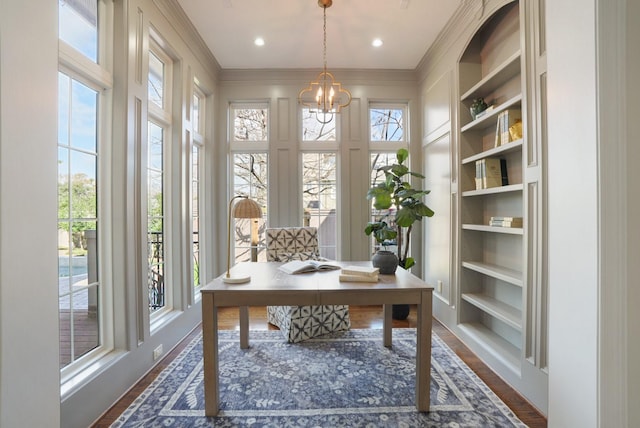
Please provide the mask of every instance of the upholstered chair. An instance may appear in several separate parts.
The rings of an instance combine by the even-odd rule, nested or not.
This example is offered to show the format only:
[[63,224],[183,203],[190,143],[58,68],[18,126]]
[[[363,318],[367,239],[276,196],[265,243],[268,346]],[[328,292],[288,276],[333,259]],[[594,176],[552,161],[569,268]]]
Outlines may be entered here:
[[[325,305],[321,306],[267,306],[267,322],[279,327],[287,341],[293,343],[339,331],[349,330],[350,324],[348,305]],[[293,260],[322,260],[319,254],[317,231],[316,227],[286,227],[282,228],[266,228],[267,261],[274,261],[287,262]]]

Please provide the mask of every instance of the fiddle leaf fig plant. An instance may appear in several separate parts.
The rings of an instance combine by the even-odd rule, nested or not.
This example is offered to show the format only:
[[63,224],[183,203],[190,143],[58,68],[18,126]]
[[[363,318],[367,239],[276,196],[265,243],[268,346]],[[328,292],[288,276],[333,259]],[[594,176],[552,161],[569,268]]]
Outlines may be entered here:
[[424,175],[411,171],[404,163],[410,154],[405,148],[398,150],[396,154],[397,162],[377,169],[385,174],[385,180],[368,189],[367,200],[373,200],[373,207],[378,210],[389,210],[387,215],[379,221],[368,223],[365,229],[365,234],[369,236],[373,235],[377,242],[385,247],[395,240],[397,247],[397,256],[401,267],[408,269],[415,265],[415,260],[408,256],[410,245],[410,237],[415,221],[421,221],[423,217],[431,217],[435,214],[422,200],[425,195],[429,194],[430,190],[414,189],[409,181],[411,177],[423,179]]

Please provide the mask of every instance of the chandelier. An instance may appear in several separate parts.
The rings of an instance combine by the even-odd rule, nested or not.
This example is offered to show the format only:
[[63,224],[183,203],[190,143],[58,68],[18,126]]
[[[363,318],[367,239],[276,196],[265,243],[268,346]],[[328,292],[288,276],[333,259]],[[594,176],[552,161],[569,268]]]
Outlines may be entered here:
[[[323,29],[323,70],[317,77],[315,81],[311,81],[308,87],[300,91],[298,98],[300,103],[304,106],[309,108],[310,112],[315,114],[317,121],[323,124],[331,122],[335,113],[340,113],[341,108],[346,107],[351,103],[351,93],[346,89],[342,88],[341,83],[335,81],[333,74],[327,71],[326,48],[326,9],[332,5],[332,0],[318,0],[318,5],[323,8],[323,18],[324,22]],[[312,94],[315,94],[315,100],[311,101]]]

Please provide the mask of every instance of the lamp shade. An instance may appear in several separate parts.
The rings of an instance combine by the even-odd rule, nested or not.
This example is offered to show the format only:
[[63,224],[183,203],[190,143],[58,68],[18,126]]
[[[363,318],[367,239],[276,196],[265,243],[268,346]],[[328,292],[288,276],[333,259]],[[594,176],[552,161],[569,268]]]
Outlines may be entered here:
[[235,218],[262,218],[262,212],[261,208],[258,203],[248,198],[242,198],[236,202],[233,208],[232,216]]

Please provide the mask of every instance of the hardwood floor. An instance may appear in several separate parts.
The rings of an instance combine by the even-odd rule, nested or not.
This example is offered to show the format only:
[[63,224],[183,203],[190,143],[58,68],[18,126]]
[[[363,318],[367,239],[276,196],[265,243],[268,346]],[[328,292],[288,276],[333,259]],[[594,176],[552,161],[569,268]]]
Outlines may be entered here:
[[[443,325],[434,320],[433,325],[433,331],[470,367],[523,422],[532,428],[547,428],[547,419],[521,396],[485,365]],[[201,328],[197,327],[175,348],[166,355],[151,371],[104,414],[92,427],[97,428],[109,427],[116,419],[153,380],[182,350],[190,340],[201,332]],[[382,328],[383,311],[381,306],[350,306],[350,313],[351,327],[355,329]],[[220,308],[218,326],[222,330],[239,330],[238,308]],[[250,330],[278,330],[266,322],[266,307],[251,307],[250,312]],[[415,327],[418,319],[413,308],[407,320],[401,321],[393,320],[393,328],[406,328]]]

